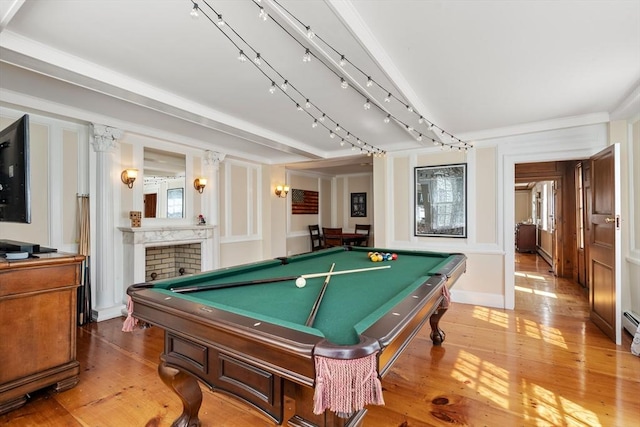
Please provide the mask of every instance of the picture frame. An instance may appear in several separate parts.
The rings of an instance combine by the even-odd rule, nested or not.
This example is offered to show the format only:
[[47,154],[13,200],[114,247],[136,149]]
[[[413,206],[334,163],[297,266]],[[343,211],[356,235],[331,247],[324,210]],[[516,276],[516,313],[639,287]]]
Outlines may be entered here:
[[357,193],[351,193],[351,217],[367,217],[367,197],[366,192],[359,192]]
[[467,194],[466,190],[467,172],[467,163],[458,164],[415,167],[414,175],[415,193],[415,202],[414,209],[415,215],[414,232],[415,236],[467,238]]

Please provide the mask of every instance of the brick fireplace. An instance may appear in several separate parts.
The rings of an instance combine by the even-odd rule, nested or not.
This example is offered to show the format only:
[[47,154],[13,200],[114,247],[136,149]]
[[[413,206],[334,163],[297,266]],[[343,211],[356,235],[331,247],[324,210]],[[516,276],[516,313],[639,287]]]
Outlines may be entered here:
[[189,274],[197,273],[201,271],[201,244],[197,243],[167,246],[145,247],[145,281],[159,280]]
[[153,280],[151,275],[155,272],[156,280],[178,276],[182,274],[189,274],[214,269],[214,226],[191,226],[153,227],[141,227],[137,228],[125,227],[119,227],[123,238],[123,280],[126,287],[132,284]]

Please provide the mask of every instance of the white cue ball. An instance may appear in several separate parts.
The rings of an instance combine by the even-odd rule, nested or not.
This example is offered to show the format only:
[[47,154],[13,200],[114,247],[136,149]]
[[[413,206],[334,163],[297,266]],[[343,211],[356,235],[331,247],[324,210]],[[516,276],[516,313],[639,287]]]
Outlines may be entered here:
[[305,286],[306,285],[306,281],[305,278],[301,277],[297,278],[295,283],[298,288],[301,288]]

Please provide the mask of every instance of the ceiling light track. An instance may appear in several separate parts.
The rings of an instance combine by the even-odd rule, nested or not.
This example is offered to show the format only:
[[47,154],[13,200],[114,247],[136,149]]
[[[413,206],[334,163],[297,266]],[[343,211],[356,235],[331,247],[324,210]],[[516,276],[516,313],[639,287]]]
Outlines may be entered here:
[[[239,53],[237,58],[242,62],[251,63],[257,70],[267,78],[270,85],[268,88],[270,93],[274,94],[277,89],[288,98],[298,110],[303,112],[310,116],[315,128],[319,125],[329,131],[329,135],[332,139],[337,136],[333,129],[326,124],[324,120],[328,120],[337,125],[337,122],[316,105],[279,72],[239,34],[235,30],[227,21],[223,20],[223,16],[205,0],[199,1],[208,7],[214,15],[215,19],[210,17],[208,13],[200,7],[198,2],[191,0],[192,6],[191,15],[197,17],[201,14],[233,44]],[[346,141],[354,151],[360,150],[363,154],[380,158],[386,154],[384,150],[362,141],[356,137],[356,142]],[[259,17],[264,20],[274,20],[262,6],[257,5],[260,9]],[[245,51],[252,51],[256,55],[252,61],[248,61]],[[302,102],[296,100],[286,89],[290,88],[301,98]],[[241,41],[245,48],[235,41],[226,31],[232,32],[235,37]],[[269,75],[264,69],[268,69],[276,74],[278,78]],[[347,139],[354,134],[344,129],[340,129],[347,134]],[[312,107],[317,112],[318,116],[309,111]],[[304,54],[312,55],[308,48]],[[341,137],[342,145],[344,145],[345,138]],[[279,87],[275,81],[282,81]],[[220,20],[225,25],[219,25]],[[254,0],[255,5],[260,1]],[[311,34],[309,29],[306,34]],[[300,106],[304,105],[306,109]]]
[[[339,57],[338,64],[343,68],[348,64],[365,78],[365,87],[370,88],[376,86],[384,95],[384,102],[388,103],[393,100],[402,105],[407,111],[415,116],[419,125],[425,125],[427,129],[440,137],[447,137],[448,141],[437,140],[429,137],[435,145],[442,145],[444,149],[456,149],[465,151],[473,147],[472,143],[461,140],[429,120],[425,119],[421,114],[414,109],[409,102],[394,94],[372,78],[369,74],[348,59],[346,55],[334,47],[314,31],[313,38],[319,40]],[[384,122],[388,123],[392,119],[415,137],[420,142],[426,137],[421,131],[416,129],[388,111],[369,94],[365,94],[353,85],[349,85],[342,75],[319,58],[314,55],[321,63],[340,78],[341,87],[345,89],[350,87],[361,95],[365,101],[364,108],[368,110],[372,106],[377,107],[384,115]],[[311,26],[303,22],[277,0],[270,0],[283,11],[302,26],[306,32],[310,30]],[[272,18],[272,22],[276,23],[281,29],[302,46],[308,50],[308,47],[304,45],[277,21]],[[254,0],[255,5],[262,0]]]

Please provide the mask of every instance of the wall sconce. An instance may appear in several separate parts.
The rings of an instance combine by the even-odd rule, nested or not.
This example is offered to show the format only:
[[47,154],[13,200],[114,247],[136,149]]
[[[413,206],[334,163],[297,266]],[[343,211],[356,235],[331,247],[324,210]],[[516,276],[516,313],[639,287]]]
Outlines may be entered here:
[[275,187],[275,195],[281,198],[285,198],[287,195],[290,189],[290,187],[286,185],[279,185]]
[[194,181],[194,187],[201,195],[207,183],[207,179],[205,178],[196,178]]
[[137,169],[124,169],[121,174],[121,181],[131,189],[133,186],[133,184],[137,177],[138,171]]

